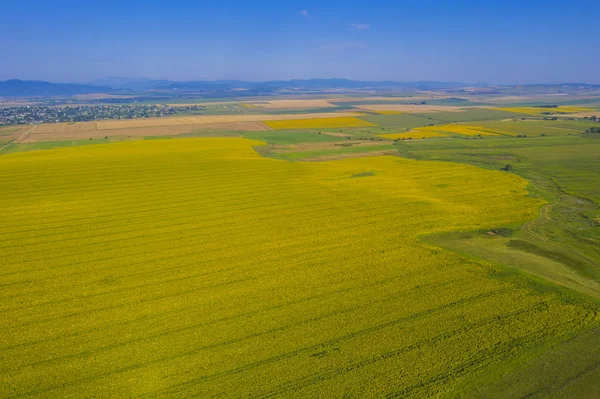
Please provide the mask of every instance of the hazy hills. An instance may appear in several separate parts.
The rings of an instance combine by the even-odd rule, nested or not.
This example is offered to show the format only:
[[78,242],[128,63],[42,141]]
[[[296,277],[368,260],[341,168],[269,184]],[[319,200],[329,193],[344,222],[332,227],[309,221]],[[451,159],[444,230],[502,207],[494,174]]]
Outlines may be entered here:
[[0,82],[0,96],[9,97],[45,96],[65,96],[81,94],[102,93],[114,92],[114,89],[107,87],[80,84],[62,83],[53,83],[42,81],[25,81],[14,79]]
[[54,83],[43,81],[27,81],[15,79],[0,82],[0,97],[30,97],[34,96],[45,97],[100,93],[117,94],[153,93],[162,95],[197,94],[209,96],[216,95],[247,96],[252,95],[270,95],[279,93],[310,92],[345,90],[409,91],[414,90],[439,90],[460,93],[466,88],[471,93],[473,88],[478,88],[479,94],[504,93],[520,94],[525,93],[570,93],[582,91],[600,90],[600,85],[593,85],[582,83],[570,83],[551,85],[532,84],[528,85],[508,85],[500,86],[454,82],[430,81],[405,82],[391,81],[361,81],[337,78],[327,79],[302,79],[255,82],[236,80],[196,81],[177,81],[136,78],[105,78],[86,84],[62,83]]

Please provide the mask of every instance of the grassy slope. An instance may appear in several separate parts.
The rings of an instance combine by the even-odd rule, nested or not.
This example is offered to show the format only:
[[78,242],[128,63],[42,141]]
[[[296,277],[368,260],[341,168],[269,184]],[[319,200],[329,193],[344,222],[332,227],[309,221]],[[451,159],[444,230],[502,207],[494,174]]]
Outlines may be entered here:
[[[521,227],[517,226],[440,234],[424,237],[426,241],[465,255],[515,267],[600,299],[600,235],[598,225],[600,194],[600,157],[600,137],[580,136],[562,132],[563,136],[520,139],[500,138],[477,140],[444,140],[398,143],[401,153],[405,156],[420,159],[432,159],[466,163],[493,169],[498,169],[508,163],[513,165],[513,171],[530,180],[532,194],[545,199],[549,204],[542,208],[541,217]],[[557,345],[544,354],[537,355],[515,370],[507,371],[499,381],[485,376],[478,384],[465,387],[455,393],[458,397],[467,392],[474,397],[555,397],[560,398],[593,397],[598,390],[600,351],[597,332],[574,338],[570,343]],[[573,124],[564,127],[573,130]]]
[[[600,297],[600,261],[598,224],[594,220],[598,215],[600,176],[597,172],[600,168],[600,140],[592,137],[572,136],[542,137],[522,139],[506,138],[491,138],[479,140],[442,140],[406,143],[402,142],[397,145],[404,156],[422,159],[432,159],[468,163],[497,170],[507,164],[511,164],[514,172],[528,178],[533,184],[531,188],[533,194],[543,198],[551,204],[544,208],[539,219],[514,232],[509,239],[499,235],[484,238],[476,234],[472,236],[494,250],[493,259],[510,264],[515,262],[514,257],[524,257],[518,264],[526,269],[537,273],[569,286],[579,285],[584,280]],[[473,247],[474,243],[458,238],[452,244],[467,252],[468,247]],[[530,261],[532,252],[540,256],[536,261],[547,261],[544,268]],[[519,244],[518,240],[523,240],[532,245]],[[485,253],[487,249],[483,248],[477,254]],[[573,271],[577,276],[577,281],[573,281]],[[505,245],[515,240],[509,248]],[[442,241],[452,239],[445,236]]]
[[319,163],[285,162],[262,158],[250,149],[253,143],[239,138],[141,141],[7,155],[0,158],[3,260],[2,345],[0,397],[43,395],[50,397],[92,395],[96,397],[151,396],[308,396],[326,395],[419,397],[469,392],[478,382],[498,379],[552,346],[598,326],[593,303],[499,268],[421,243],[417,237],[457,229],[468,230],[521,222],[534,217],[539,201],[524,195],[525,182],[514,175],[462,165],[378,157]]

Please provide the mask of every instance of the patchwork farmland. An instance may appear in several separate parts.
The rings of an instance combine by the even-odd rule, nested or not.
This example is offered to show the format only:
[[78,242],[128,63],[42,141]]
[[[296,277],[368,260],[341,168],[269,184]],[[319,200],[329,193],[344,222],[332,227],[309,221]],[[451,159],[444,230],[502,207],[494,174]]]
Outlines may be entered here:
[[5,127],[0,132],[5,147],[0,151],[0,239],[2,299],[0,325],[0,397],[337,397],[574,397],[592,394],[600,377],[599,319],[600,277],[597,252],[598,146],[591,119],[523,114],[525,107],[456,106],[457,100],[440,98],[439,105],[402,104],[390,98],[331,99],[218,102],[204,115]]

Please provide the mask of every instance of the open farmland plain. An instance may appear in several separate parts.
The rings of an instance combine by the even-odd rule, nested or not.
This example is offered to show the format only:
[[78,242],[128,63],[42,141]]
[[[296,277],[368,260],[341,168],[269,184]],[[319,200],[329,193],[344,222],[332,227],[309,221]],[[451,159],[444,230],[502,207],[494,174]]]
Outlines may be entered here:
[[[1,241],[0,397],[339,397],[594,397],[600,389],[600,268],[600,225],[599,136],[585,132],[598,123],[564,113],[557,118],[532,112],[549,108],[532,106],[464,106],[462,99],[440,98],[418,105],[415,98],[289,99],[210,103],[204,115],[15,126],[0,128],[0,171]],[[582,108],[563,104],[573,113]]]
[[301,397],[332,396],[366,397],[491,396],[509,380],[511,397],[586,394],[598,375],[598,303],[509,269],[425,244],[420,237],[460,230],[489,229],[534,220],[544,202],[527,194],[527,181],[513,174],[453,163],[411,160],[395,157],[372,157],[313,163],[289,162],[261,157],[252,148],[262,143],[238,138],[191,139],[142,141],[5,155],[0,157],[1,251],[1,398],[138,397]]

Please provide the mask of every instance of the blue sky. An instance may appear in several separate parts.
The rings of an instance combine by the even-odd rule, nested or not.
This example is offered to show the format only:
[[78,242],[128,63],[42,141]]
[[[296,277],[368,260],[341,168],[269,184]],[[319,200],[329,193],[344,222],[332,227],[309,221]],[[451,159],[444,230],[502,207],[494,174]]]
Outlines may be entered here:
[[365,80],[435,80],[480,83],[540,83],[583,82],[600,84],[600,1],[529,0],[481,1],[376,1],[176,1],[4,1],[0,6],[0,79],[12,78],[83,82],[105,77],[137,77],[180,80],[203,80],[226,79],[260,80],[337,77]]

